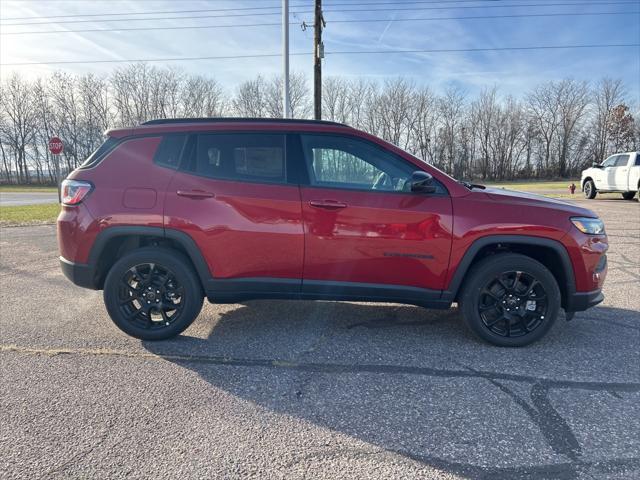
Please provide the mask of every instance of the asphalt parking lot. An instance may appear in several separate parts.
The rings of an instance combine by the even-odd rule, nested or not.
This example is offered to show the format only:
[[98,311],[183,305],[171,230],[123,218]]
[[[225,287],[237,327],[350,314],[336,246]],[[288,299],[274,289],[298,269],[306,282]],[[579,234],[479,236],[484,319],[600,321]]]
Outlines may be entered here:
[[482,343],[465,330],[457,311],[429,311],[411,306],[321,302],[253,301],[238,305],[206,305],[197,322],[175,341],[143,343],[123,334],[108,319],[100,293],[76,288],[59,272],[54,226],[3,228],[0,235],[0,478],[475,478],[560,478],[609,479],[640,478],[640,203],[620,200],[577,201],[596,211],[605,221],[611,243],[605,303],[566,322],[562,317],[545,339],[525,349],[501,349]]

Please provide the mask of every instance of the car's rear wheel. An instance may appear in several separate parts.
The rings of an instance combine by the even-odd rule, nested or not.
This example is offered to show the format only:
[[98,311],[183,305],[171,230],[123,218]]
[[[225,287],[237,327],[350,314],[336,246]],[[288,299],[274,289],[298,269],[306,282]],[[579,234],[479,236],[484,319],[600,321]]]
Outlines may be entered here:
[[534,259],[520,254],[504,253],[485,258],[473,267],[469,274],[460,297],[461,310],[466,323],[473,332],[483,339],[495,345],[515,347],[527,345],[539,339],[546,334],[556,320],[560,309],[561,299],[560,290],[552,273],[543,265]]
[[110,316],[116,325],[127,334],[143,340],[161,340],[173,337],[185,330],[195,319],[201,310],[203,299],[202,289],[198,278],[185,257],[178,252],[158,247],[144,247],[127,254],[113,265],[106,278],[104,288],[104,301]]
[[632,200],[635,196],[636,192],[634,191],[629,191],[627,192],[623,192],[622,195],[623,199],[626,200]]
[[593,199],[596,197],[597,191],[594,183],[592,180],[588,180],[584,183],[583,190],[584,194],[587,199]]

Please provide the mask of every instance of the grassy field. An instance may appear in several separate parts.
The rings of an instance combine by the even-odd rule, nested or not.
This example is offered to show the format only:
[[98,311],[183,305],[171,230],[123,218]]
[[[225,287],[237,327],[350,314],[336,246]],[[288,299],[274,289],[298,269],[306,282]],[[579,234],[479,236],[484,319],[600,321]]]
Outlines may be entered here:
[[[543,195],[554,198],[572,199],[578,199],[582,198],[582,193],[580,189],[580,179],[568,179],[559,181],[539,181],[535,180],[523,181],[487,182],[486,185],[495,188],[501,188],[509,190],[528,192]],[[573,195],[569,194],[568,186],[572,183],[576,184],[576,189]],[[481,180],[475,183],[483,183]]]
[[24,192],[40,192],[53,193],[57,192],[57,188],[49,186],[25,185],[0,185],[0,193],[5,192],[13,192],[17,193]]
[[25,205],[23,206],[0,206],[0,226],[7,226],[28,225],[54,223],[60,210],[60,206],[57,202],[52,204]]
[[552,181],[521,181],[499,182],[489,182],[486,184],[495,187],[509,189],[528,191],[532,192],[540,190],[556,190],[565,192],[568,190],[568,186],[573,182],[576,186],[576,191],[578,191],[580,187],[580,182],[579,178],[574,180]]

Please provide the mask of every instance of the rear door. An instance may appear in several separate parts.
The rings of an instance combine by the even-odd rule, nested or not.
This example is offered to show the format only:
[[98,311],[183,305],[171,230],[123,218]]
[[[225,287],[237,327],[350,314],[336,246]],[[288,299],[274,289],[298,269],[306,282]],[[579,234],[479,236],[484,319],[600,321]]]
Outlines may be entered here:
[[634,155],[635,159],[633,163],[629,168],[628,184],[627,188],[629,192],[630,191],[638,190],[640,185],[640,153],[636,152]]
[[373,291],[380,287],[390,285],[435,290],[443,289],[451,245],[452,211],[451,199],[442,184],[436,194],[412,193],[408,182],[416,168],[413,164],[371,142],[354,137],[325,134],[299,134],[308,181],[301,188],[302,205],[305,228],[305,252],[303,292],[312,293],[363,289]]
[[626,191],[628,187],[629,165],[628,166],[630,155],[628,154],[621,154],[617,156],[616,161],[614,177],[615,179],[615,189],[623,191]]
[[282,134],[244,133],[212,133],[195,133],[189,137],[180,168],[176,173],[169,187],[165,204],[165,226],[188,233],[195,241],[203,254],[216,281],[237,280],[241,282],[227,283],[231,289],[245,285],[249,289],[270,287],[298,291],[301,283],[303,260],[303,234],[299,188],[296,181],[291,184],[286,166],[286,136]]

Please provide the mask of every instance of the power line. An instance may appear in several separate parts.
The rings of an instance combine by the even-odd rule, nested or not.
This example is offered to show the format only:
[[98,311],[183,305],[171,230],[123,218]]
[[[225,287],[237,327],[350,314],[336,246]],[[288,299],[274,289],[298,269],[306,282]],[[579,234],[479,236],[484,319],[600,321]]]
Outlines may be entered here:
[[[243,7],[219,9],[178,10],[164,11],[156,11],[104,13],[83,14],[54,15],[19,17],[14,17],[6,18],[3,20],[19,20],[42,19],[80,17],[95,17],[133,15],[165,14],[180,13],[196,13],[226,11],[257,10],[276,9],[280,9],[280,5],[277,4],[269,7]],[[439,0],[418,0],[414,1],[403,2],[400,4],[432,4],[439,3],[443,4],[452,3],[470,3],[486,1],[494,2],[503,0],[451,0],[447,1]],[[398,5],[398,2],[392,2],[385,1],[381,2],[368,2],[328,4],[327,6],[353,6]],[[298,5],[291,5],[291,7],[308,7],[307,3]]]
[[[330,23],[352,23],[403,22],[435,21],[442,20],[471,20],[486,19],[519,18],[555,17],[570,16],[628,15],[633,14],[640,14],[640,11],[624,11],[620,12],[581,12],[559,13],[523,14],[491,15],[475,16],[434,17],[420,18],[401,18],[391,19],[387,18],[334,20]],[[146,27],[95,29],[36,31],[8,32],[0,33],[2,35],[48,34],[86,33],[91,32],[111,32],[134,31],[200,29],[232,28],[255,27],[280,26],[280,23],[256,23],[254,24],[207,25],[162,27]],[[298,25],[300,22],[290,22],[290,25]]]
[[[466,5],[450,7],[449,6],[400,8],[396,6],[394,7],[374,9],[347,9],[325,10],[329,13],[362,12],[393,11],[393,12],[408,11],[436,10],[461,9],[494,8],[548,7],[553,6],[575,6],[598,5],[622,5],[637,4],[638,0],[607,0],[594,2],[589,1],[554,3],[539,3],[499,5]],[[270,13],[262,12],[257,13],[250,13],[215,15],[205,15],[170,17],[136,18],[94,20],[96,19],[85,20],[69,20],[45,22],[28,22],[5,24],[1,26],[19,26],[32,25],[65,24],[105,22],[144,21],[193,19],[212,18],[242,17],[251,16],[269,16],[280,15],[279,12]],[[313,13],[313,9],[301,11],[291,12],[293,14],[300,14]]]
[[360,51],[344,51],[328,52],[328,54],[333,55],[339,54],[343,55],[366,54],[400,54],[423,53],[444,53],[467,52],[502,51],[518,51],[537,50],[560,49],[604,48],[615,48],[640,47],[640,42],[633,44],[597,44],[575,45],[561,45],[539,46],[502,47],[473,48],[461,49],[436,49],[394,50],[382,50]]
[[[401,50],[373,50],[341,51],[325,52],[328,55],[393,54],[438,53],[464,53],[495,51],[523,51],[569,49],[610,48],[640,47],[640,42],[630,44],[601,44],[567,45],[529,46],[450,49],[423,49]],[[2,63],[0,66],[21,66],[44,65],[81,64],[120,63],[153,62],[184,61],[238,59],[280,57],[279,53],[273,54],[258,54],[223,56],[174,57],[164,58],[93,60],[69,61],[39,62]],[[291,56],[311,56],[312,52],[292,52]]]
[[489,15],[485,16],[442,17],[420,18],[397,18],[393,19],[387,18],[383,19],[333,20],[330,23],[360,23],[383,22],[401,22],[424,21],[451,20],[465,20],[488,19],[513,18],[544,17],[577,16],[621,15],[640,14],[640,11],[624,11],[622,12],[583,12],[561,13],[524,14]]
[[[279,9],[280,5],[277,4],[273,6],[251,7],[240,7],[220,9],[175,10],[165,11],[118,12],[106,12],[90,14],[76,14],[56,15],[15,17],[3,18],[4,21],[43,19],[62,18],[90,17],[126,16],[127,15],[151,15],[181,13],[197,13],[227,11],[258,10]],[[390,1],[370,2],[361,2],[337,3],[325,4],[326,7],[347,6],[407,5],[422,4],[446,4],[469,3],[494,2],[500,2],[505,0],[413,0],[399,3]],[[304,4],[290,6],[295,8],[309,6]],[[585,0],[574,0],[578,3]]]
[[[89,23],[93,23],[98,22],[102,23],[107,22],[142,21],[169,20],[189,19],[210,18],[246,17],[249,16],[271,16],[280,15],[280,12],[274,12],[272,13],[252,13],[232,14],[210,15],[198,15],[190,16],[168,17],[138,18],[125,18],[97,20],[96,19],[84,20],[68,20],[44,22],[29,22],[17,23],[3,24],[0,26],[14,26],[37,25],[62,24]],[[295,12],[298,13],[309,13],[309,11],[305,12]]]
[[[178,26],[172,27],[147,27],[125,28],[94,29],[72,30],[35,31],[0,33],[0,35],[12,35],[35,34],[54,34],[98,32],[110,32],[133,31],[162,30],[202,29],[253,27],[277,26],[281,26],[281,23],[259,23],[255,24],[241,24],[219,25]],[[290,25],[298,25],[300,22],[290,22]]]
[[[80,14],[58,15],[37,16],[4,18],[3,21],[12,20],[21,20],[42,19],[78,17],[98,17],[113,16],[136,15],[157,15],[162,14],[185,13],[221,12],[234,11],[259,10],[270,10],[279,9],[280,7],[276,5],[271,7],[240,7],[234,8],[212,9],[181,10],[161,11],[126,12],[110,13]],[[52,22],[43,22],[46,23],[54,23]],[[298,5],[304,7],[305,5]]]

